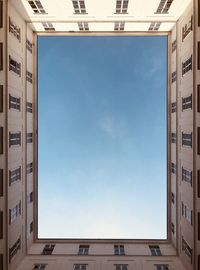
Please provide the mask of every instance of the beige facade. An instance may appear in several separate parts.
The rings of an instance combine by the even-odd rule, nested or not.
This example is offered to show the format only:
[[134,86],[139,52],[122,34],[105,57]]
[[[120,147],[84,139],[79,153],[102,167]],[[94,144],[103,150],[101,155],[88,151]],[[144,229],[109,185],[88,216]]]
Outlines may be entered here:
[[[144,14],[131,12],[135,9],[132,0],[118,1],[121,6],[118,11],[115,1],[97,1],[98,13],[92,0],[85,1],[86,13],[80,5],[80,1],[66,1],[66,8],[63,0],[54,9],[55,1],[1,0],[0,5],[0,270],[58,269],[93,270],[114,270],[200,270],[200,0],[189,1],[167,0],[159,1],[149,0],[149,4],[145,6],[146,1],[136,1],[135,8],[144,6]],[[37,239],[37,35],[55,35],[122,35],[158,35],[168,35],[168,212],[168,240],[161,240],[68,240]],[[121,22],[121,29],[116,22]],[[65,16],[65,8],[69,11]],[[134,16],[126,16],[128,10],[129,14]],[[78,20],[76,16],[79,11]]]

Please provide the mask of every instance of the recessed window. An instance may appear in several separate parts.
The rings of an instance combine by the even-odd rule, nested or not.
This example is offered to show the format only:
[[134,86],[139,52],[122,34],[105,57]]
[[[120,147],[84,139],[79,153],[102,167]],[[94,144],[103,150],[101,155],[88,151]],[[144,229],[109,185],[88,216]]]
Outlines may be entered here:
[[32,77],[33,77],[31,72],[27,71],[26,74],[26,80],[31,83],[32,83],[33,79]]
[[0,1],[0,28],[4,27],[3,26],[3,1]]
[[176,71],[175,70],[172,74],[172,83],[176,81],[177,75]]
[[169,270],[168,264],[155,264],[155,266],[156,270]]
[[74,9],[75,14],[86,14],[86,9],[84,0],[72,0],[72,2]]
[[4,108],[3,103],[4,105],[3,98],[4,100],[3,91],[3,85],[0,85],[0,113],[3,112],[3,106]]
[[115,13],[118,14],[126,14],[127,12],[128,6],[128,2],[130,1],[126,0],[116,0],[116,8]]
[[182,146],[188,146],[192,147],[192,133],[186,133],[182,132]]
[[115,22],[114,29],[114,31],[123,31],[124,29],[125,23],[123,22]]
[[174,174],[176,174],[176,164],[175,163],[171,163],[171,172]]
[[174,40],[172,43],[172,53],[176,50],[177,46],[177,40]]
[[158,7],[155,13],[158,14],[164,14],[168,13],[170,7],[173,1],[174,0],[160,0],[159,6]]
[[33,192],[30,192],[27,196],[27,203],[32,203],[33,201]]
[[182,250],[190,260],[191,264],[192,262],[192,249],[188,244],[182,236]]
[[32,143],[33,141],[33,133],[27,133],[26,142],[28,143]]
[[89,26],[87,22],[78,22],[78,26],[80,31],[89,31]]
[[158,31],[161,25],[161,22],[152,22],[150,25],[148,30],[151,31]]
[[32,221],[29,226],[29,233],[31,234],[33,231],[33,221]]
[[191,57],[184,62],[182,64],[182,76],[188,72],[188,71],[192,70],[192,54]]
[[184,41],[184,40],[187,36],[192,30],[192,23],[193,19],[192,16],[190,20],[187,25],[186,23],[185,25],[182,29],[182,41]]
[[3,44],[1,41],[0,46],[0,71],[4,70],[3,69]]
[[172,113],[176,112],[176,102],[172,102],[171,107],[171,111]]
[[187,220],[188,220],[191,225],[192,223],[192,211],[193,210],[189,209],[189,207],[182,202],[182,216]]
[[32,55],[33,45],[27,38],[26,43],[26,48]]
[[190,96],[184,97],[182,99],[182,111],[189,109],[192,109],[192,93]]
[[114,245],[114,254],[117,255],[125,255],[125,252],[124,245]]
[[13,34],[17,39],[20,43],[21,40],[21,32],[20,28],[16,25],[15,24],[9,16],[9,32]]
[[176,133],[171,133],[171,141],[172,143],[176,143]]
[[0,169],[0,197],[2,197],[4,192],[3,191],[3,177],[4,177],[3,173],[3,169]]
[[186,182],[190,184],[192,187],[192,171],[190,171],[186,169],[183,167],[182,168],[182,181]]
[[33,1],[28,1],[28,2],[32,9],[35,15],[36,14],[46,14],[46,13],[40,1],[38,0],[31,0]]
[[172,191],[171,196],[172,205],[173,204],[175,204],[175,195]]
[[158,245],[149,245],[149,246],[151,253],[152,256],[162,256],[160,248]]
[[172,234],[175,234],[175,227],[174,223],[171,223],[171,230]]
[[21,249],[21,237],[19,237],[16,242],[15,242],[11,248],[9,248],[9,262],[11,262],[12,258],[16,255],[19,249]]
[[116,264],[115,266],[115,270],[128,270],[128,265],[126,264]]
[[26,105],[26,111],[30,113],[32,113],[33,109],[33,106],[31,102],[27,102]]
[[9,222],[10,224],[14,222],[15,221],[17,217],[21,215],[21,201],[19,201],[19,202],[16,206],[11,209],[9,209]]
[[47,265],[45,264],[35,264],[33,267],[34,270],[45,270],[45,269]]
[[4,128],[2,127],[0,127],[0,154],[3,154],[4,152]]
[[[3,239],[3,223],[4,225],[3,220],[3,211],[0,211],[0,239]],[[3,269],[3,268],[2,267],[2,269]]]
[[21,143],[21,132],[9,132],[9,147],[17,145],[19,145],[20,147]]
[[10,56],[9,57],[9,71],[13,71],[15,73],[20,77],[21,77],[21,63],[20,63],[15,60]]
[[51,255],[54,249],[55,245],[53,244],[49,244],[45,245],[45,246],[42,252],[42,255]]
[[20,180],[21,180],[21,166],[19,166],[19,167],[13,170],[9,170],[9,185],[11,185],[16,182]]
[[88,255],[89,251],[89,245],[80,245],[79,248],[78,255]]
[[20,98],[15,97],[9,94],[9,109],[14,109],[20,111]]
[[33,163],[32,162],[28,164],[27,165],[26,171],[28,175],[29,174],[33,172]]
[[52,23],[48,22],[43,22],[42,24],[44,28],[44,30],[49,31],[55,31],[55,29]]
[[74,264],[74,270],[86,270],[87,268],[87,264]]

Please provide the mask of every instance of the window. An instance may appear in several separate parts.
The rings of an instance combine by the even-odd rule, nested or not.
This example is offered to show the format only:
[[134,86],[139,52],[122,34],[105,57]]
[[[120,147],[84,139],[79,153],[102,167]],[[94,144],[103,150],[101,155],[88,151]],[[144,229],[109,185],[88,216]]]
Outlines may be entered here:
[[152,256],[162,256],[160,249],[161,248],[157,245],[149,245],[149,246],[151,253]]
[[28,71],[26,73],[26,80],[31,83],[32,83],[32,73]]
[[3,195],[3,169],[0,169],[0,197],[4,196]]
[[198,194],[198,198],[200,198],[200,170],[198,170],[197,173],[197,179],[198,183],[197,184]]
[[33,192],[30,192],[27,196],[27,203],[29,203],[33,202]]
[[9,248],[9,261],[10,263],[12,259],[16,254],[21,247],[21,239],[20,236],[11,248]]
[[188,220],[191,225],[192,225],[192,210],[190,210],[182,201],[182,216],[187,220]]
[[0,28],[4,27],[3,26],[3,1],[0,1]]
[[87,268],[87,264],[74,264],[74,270],[86,270]]
[[28,1],[28,2],[32,9],[35,15],[36,14],[46,14],[46,13],[40,1],[38,0],[31,0],[33,1]]
[[174,40],[172,43],[172,53],[176,50],[177,46],[177,40]]
[[169,270],[169,268],[167,264],[155,264],[156,270]]
[[32,221],[29,226],[29,230],[30,234],[33,232],[33,221]]
[[182,181],[186,182],[190,184],[192,187],[192,171],[186,170],[186,169],[182,167]]
[[21,145],[21,132],[17,132],[15,133],[9,132],[9,146],[11,147],[13,145]]
[[177,77],[177,74],[175,70],[172,74],[172,83],[176,81]]
[[75,14],[86,14],[86,9],[84,0],[72,0],[72,2],[74,9]]
[[184,97],[182,99],[182,111],[189,109],[192,109],[192,93],[190,96]]
[[114,29],[114,31],[123,31],[125,26],[125,23],[123,22],[115,22]]
[[46,264],[36,264],[33,266],[33,270],[45,270],[46,266]]
[[190,259],[191,264],[192,262],[192,249],[191,248],[184,239],[182,236],[182,250]]
[[192,133],[186,133],[182,132],[182,146],[188,146],[192,147]]
[[31,102],[27,102],[26,105],[26,111],[30,113],[32,113],[32,103]]
[[0,211],[0,239],[4,238],[3,237],[3,211]]
[[198,219],[197,223],[198,231],[198,240],[200,240],[200,212],[198,212],[198,216],[197,221]]
[[185,24],[184,28],[183,26],[182,29],[182,43],[186,37],[192,30],[192,21],[193,19],[192,16],[188,24]]
[[16,219],[17,217],[21,215],[21,201],[19,201],[19,202],[16,206],[11,209],[9,209],[9,224],[13,223]]
[[80,245],[79,248],[78,255],[88,255],[89,251],[89,245]]
[[116,264],[115,266],[115,270],[128,270],[128,265],[126,264]]
[[171,196],[171,200],[174,205],[175,203],[175,195],[172,191]]
[[0,71],[4,70],[3,69],[3,44],[1,41],[0,46]]
[[176,164],[172,163],[171,164],[171,172],[174,174],[176,174]]
[[54,249],[55,245],[53,244],[49,244],[45,245],[45,246],[42,252],[42,255],[51,255]]
[[182,76],[188,72],[190,70],[192,70],[192,54],[191,57],[184,62],[182,64]]
[[174,235],[175,233],[175,227],[174,223],[171,223],[171,231]]
[[20,34],[20,28],[14,24],[10,17],[9,18],[9,32],[11,33],[16,37],[19,42],[20,42],[21,39]]
[[13,57],[12,59],[10,55],[9,58],[9,72],[10,70],[12,71],[18,75],[19,75],[20,78],[21,76],[21,64],[13,59]]
[[27,142],[28,143],[32,143],[33,141],[33,133],[27,133],[26,143]]
[[200,127],[198,127],[197,130],[197,154],[200,155]]
[[171,141],[172,143],[176,143],[176,133],[171,133]]
[[0,85],[0,113],[3,112],[3,85]]
[[174,0],[161,0],[157,9],[155,13],[160,14],[164,14],[168,13],[170,7],[173,1]]
[[16,182],[16,181],[21,180],[21,166],[17,167],[19,168],[13,170],[9,170],[9,185],[11,185]]
[[161,23],[162,22],[152,22],[150,25],[148,30],[151,31],[155,31],[159,30]]
[[125,252],[124,245],[114,245],[114,254],[117,255],[125,255]]
[[28,175],[29,174],[33,172],[33,163],[32,162],[28,164],[27,165],[26,171]]
[[26,43],[26,49],[31,53],[32,53],[32,49],[33,45],[27,38]]
[[171,111],[172,113],[176,112],[176,102],[172,102],[171,107]]
[[42,24],[44,28],[44,29],[48,31],[48,30],[52,31],[56,30],[55,29],[52,23],[48,22],[43,22]]
[[126,15],[128,7],[128,2],[130,1],[126,0],[116,0],[116,8],[115,13],[119,14],[123,14],[125,13]]
[[20,98],[15,97],[9,94],[9,109],[12,109],[10,108],[20,111]]
[[89,31],[89,26],[87,22],[78,22],[78,26],[80,31]]

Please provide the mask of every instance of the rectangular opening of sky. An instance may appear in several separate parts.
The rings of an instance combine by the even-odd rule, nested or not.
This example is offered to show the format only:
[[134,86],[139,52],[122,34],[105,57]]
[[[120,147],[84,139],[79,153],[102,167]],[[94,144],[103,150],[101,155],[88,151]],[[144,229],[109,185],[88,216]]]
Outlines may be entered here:
[[58,238],[143,239],[166,239],[166,205],[167,121],[166,109],[167,87],[167,36],[161,36],[128,36],[52,37],[40,36],[38,40],[38,132],[39,136],[38,173],[38,238]]

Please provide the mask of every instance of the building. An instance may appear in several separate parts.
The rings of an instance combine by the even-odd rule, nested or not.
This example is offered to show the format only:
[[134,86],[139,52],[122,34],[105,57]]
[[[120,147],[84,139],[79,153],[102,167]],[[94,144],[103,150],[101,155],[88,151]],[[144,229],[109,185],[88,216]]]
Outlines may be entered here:
[[[151,0],[147,1],[131,0],[103,0],[99,1],[85,0],[60,0],[56,2],[52,0],[0,0],[0,7],[0,270],[8,270],[49,270],[53,269],[98,270],[105,269],[128,270],[200,270],[200,265],[200,0]],[[128,35],[156,35],[163,34],[168,35],[168,187],[168,240],[69,240],[37,239],[37,86],[37,35],[49,35],[47,34],[68,35]]]

